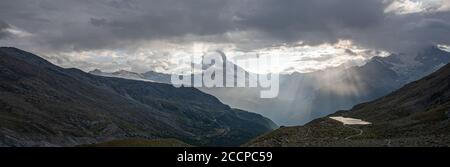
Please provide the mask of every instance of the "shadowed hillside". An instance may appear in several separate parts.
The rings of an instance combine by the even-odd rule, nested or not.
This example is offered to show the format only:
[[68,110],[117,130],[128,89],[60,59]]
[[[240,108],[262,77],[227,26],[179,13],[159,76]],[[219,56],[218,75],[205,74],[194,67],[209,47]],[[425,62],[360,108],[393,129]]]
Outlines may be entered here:
[[346,125],[326,117],[317,119],[303,126],[289,127],[281,128],[265,135],[259,137],[246,144],[246,146],[450,146],[450,63],[436,72],[426,77],[408,84],[400,89],[386,96],[380,98],[374,101],[357,105],[348,111],[340,111],[332,115],[361,119],[373,123],[369,125]]

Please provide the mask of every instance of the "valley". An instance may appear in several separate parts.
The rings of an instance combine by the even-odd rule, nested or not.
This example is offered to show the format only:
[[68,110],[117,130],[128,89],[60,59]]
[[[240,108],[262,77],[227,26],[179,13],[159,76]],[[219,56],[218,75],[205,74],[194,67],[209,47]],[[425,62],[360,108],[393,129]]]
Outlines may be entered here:
[[[385,74],[379,74],[380,78],[360,81],[356,84],[368,84],[375,85],[381,82],[386,83],[376,86],[386,90],[381,92],[376,88],[369,90],[377,93],[378,100],[357,105],[348,111],[339,111],[335,113],[324,110],[322,114],[330,113],[331,115],[313,120],[302,126],[284,126],[280,128],[268,118],[222,104],[237,91],[246,96],[236,96],[232,101],[238,101],[242,98],[253,99],[260,88],[199,88],[205,92],[216,95],[219,99],[193,88],[176,88],[166,83],[168,75],[151,72],[140,74],[124,71],[113,73],[106,73],[96,70],[88,74],[76,69],[64,69],[54,65],[32,54],[13,48],[1,48],[1,91],[1,105],[0,144],[7,146],[70,146],[95,144],[104,145],[139,145],[152,146],[165,145],[166,141],[159,144],[151,144],[154,139],[174,138],[193,146],[234,146],[243,144],[243,146],[417,146],[448,146],[448,139],[448,64],[426,78],[413,82],[386,96],[381,93],[395,88],[412,78],[406,79],[387,89],[386,84],[391,80],[398,80],[401,74],[387,80]],[[266,107],[264,111],[271,109],[282,112],[283,107],[273,109],[288,101],[280,100],[297,91],[286,92],[295,83],[302,87],[303,91],[313,87],[301,84],[308,80],[294,83],[291,77],[284,77],[282,82],[291,86],[284,85],[280,96],[275,99],[256,100],[251,102],[258,108]],[[364,66],[334,72],[340,73],[355,69],[361,70],[376,67],[373,72],[388,66],[373,66],[382,60],[386,63],[391,57],[386,58],[375,58]],[[368,99],[368,95],[351,97],[334,97],[340,100],[352,99],[356,102]],[[435,51],[438,56],[443,56],[441,60],[447,61],[447,52]],[[318,82],[313,73],[302,76]],[[184,144],[168,141],[168,146],[185,146]],[[347,80],[333,80],[333,84],[347,83]],[[301,110],[306,105],[305,100],[298,103]],[[325,106],[318,104],[316,110]],[[366,72],[358,74],[366,76]],[[432,68],[426,68],[429,73]],[[138,141],[126,141],[129,139]]]

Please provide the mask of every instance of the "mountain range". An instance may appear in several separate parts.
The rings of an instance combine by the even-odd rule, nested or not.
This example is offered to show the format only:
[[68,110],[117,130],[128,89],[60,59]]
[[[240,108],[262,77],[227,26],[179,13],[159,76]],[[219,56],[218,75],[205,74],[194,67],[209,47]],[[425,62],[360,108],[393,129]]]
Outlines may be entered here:
[[[258,87],[254,88],[232,88],[228,87],[224,88],[210,88],[202,87],[198,89],[206,93],[211,94],[232,107],[254,112],[261,114],[273,120],[280,125],[302,125],[316,118],[322,117],[332,113],[338,110],[346,110],[359,103],[369,101],[385,95],[412,81],[416,80],[431,73],[450,62],[450,53],[442,50],[437,47],[430,47],[415,54],[392,54],[386,57],[374,57],[365,64],[361,66],[356,66],[348,68],[344,67],[337,67],[314,72],[304,73],[280,74],[280,90],[279,94],[276,98],[268,99],[263,99],[259,96],[262,88]],[[112,73],[105,73],[98,70],[89,72],[96,75],[120,77],[132,79],[147,80],[165,83],[170,83],[170,75],[151,71],[146,73],[141,74],[121,71]],[[232,62],[224,60],[228,63]],[[246,72],[247,76],[250,72]]]
[[[15,48],[0,47],[0,146],[72,146],[96,143],[113,140],[133,138],[153,139],[168,138],[174,138],[195,146],[237,146],[256,136],[269,131],[277,127],[272,121],[258,114],[231,108],[212,96],[193,88],[176,88],[168,84],[93,75],[74,68],[65,69],[52,64],[36,55]],[[116,75],[129,75],[123,71]]]
[[[389,94],[373,101],[356,105],[351,110],[339,111],[327,117],[318,118],[303,126],[283,127],[272,132],[261,136],[247,143],[246,146],[358,146],[450,146],[450,63],[432,74],[417,81],[412,82]],[[364,120],[370,124],[361,124],[357,125],[348,123],[344,123],[331,119],[336,117],[340,117]]]
[[[185,87],[177,88],[170,85],[170,75],[155,72],[135,73],[124,70],[112,73],[95,70],[88,73],[73,68],[65,69],[52,64],[36,55],[15,48],[0,47],[0,146],[54,146],[103,145],[130,143],[138,145],[153,145],[168,141],[167,145],[220,146],[301,146],[449,146],[450,100],[450,65],[444,65],[450,61],[450,54],[434,46],[416,55],[393,54],[387,57],[375,57],[362,66],[346,68],[341,67],[309,73],[294,73],[280,76],[281,82],[279,97],[272,99],[258,99],[261,88],[195,88]],[[278,113],[283,116],[274,118],[292,117],[289,121],[311,121],[303,126],[283,127],[268,133],[279,126],[264,116],[225,105],[221,101],[233,103],[233,107],[248,108],[273,117]],[[330,117],[344,117],[364,120],[370,123],[361,125],[344,124]],[[355,106],[348,110],[340,110],[350,106]],[[422,80],[414,81],[426,75]]]

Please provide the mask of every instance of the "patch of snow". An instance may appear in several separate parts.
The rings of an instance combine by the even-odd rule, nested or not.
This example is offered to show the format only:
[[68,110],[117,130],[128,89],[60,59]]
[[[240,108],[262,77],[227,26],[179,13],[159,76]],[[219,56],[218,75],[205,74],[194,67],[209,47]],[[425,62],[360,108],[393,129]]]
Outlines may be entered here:
[[448,45],[438,45],[438,48],[443,51],[450,52],[450,46]]
[[351,118],[341,117],[343,116],[339,116],[335,117],[328,117],[334,120],[336,120],[343,123],[345,125],[367,125],[372,123],[368,122],[367,122],[360,119]]

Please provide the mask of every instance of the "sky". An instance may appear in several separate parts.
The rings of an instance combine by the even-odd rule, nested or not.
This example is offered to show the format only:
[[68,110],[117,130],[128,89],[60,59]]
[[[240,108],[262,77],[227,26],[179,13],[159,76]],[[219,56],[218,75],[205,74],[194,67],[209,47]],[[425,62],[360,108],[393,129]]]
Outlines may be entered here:
[[386,56],[390,53],[413,53],[434,45],[445,47],[450,45],[450,0],[273,0],[95,0],[1,0],[0,5],[0,46],[12,46],[39,54],[52,62],[65,67],[75,67],[87,71],[95,69],[106,71],[126,70],[140,72],[152,70],[160,72],[170,72],[170,58],[189,55],[198,56],[220,50],[230,58],[251,58],[257,56],[274,56],[282,60],[278,67],[267,67],[264,71],[250,67],[243,67],[254,72],[309,72],[339,66],[348,66],[361,65],[373,56]]

